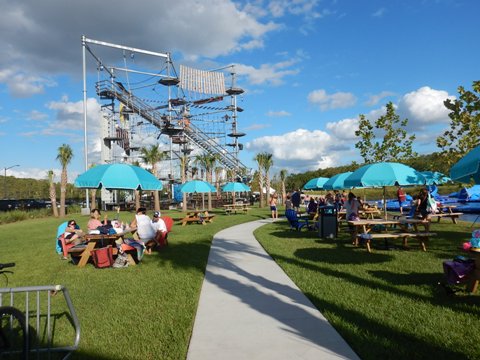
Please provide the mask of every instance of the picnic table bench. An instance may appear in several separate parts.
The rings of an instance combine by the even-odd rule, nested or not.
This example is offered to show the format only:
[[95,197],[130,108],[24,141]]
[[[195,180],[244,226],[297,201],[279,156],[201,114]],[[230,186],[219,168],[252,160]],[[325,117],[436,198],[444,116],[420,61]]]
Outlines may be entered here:
[[357,246],[359,241],[365,243],[368,252],[371,253],[371,241],[378,239],[383,239],[387,242],[387,239],[403,239],[402,244],[404,248],[408,248],[408,238],[414,238],[418,239],[421,247],[422,251],[426,251],[426,241],[428,241],[430,236],[436,236],[436,233],[426,232],[399,232],[397,233],[363,233],[357,235]]
[[447,217],[451,218],[453,223],[457,224],[458,217],[464,214],[461,212],[444,212],[446,213],[442,213],[430,214],[430,218],[436,218],[438,219],[437,222],[440,222],[441,218],[446,217]]
[[207,222],[212,222],[215,215],[204,214],[200,212],[189,212],[185,217],[180,220],[182,225],[182,226],[186,226],[189,223],[200,223],[205,226]]

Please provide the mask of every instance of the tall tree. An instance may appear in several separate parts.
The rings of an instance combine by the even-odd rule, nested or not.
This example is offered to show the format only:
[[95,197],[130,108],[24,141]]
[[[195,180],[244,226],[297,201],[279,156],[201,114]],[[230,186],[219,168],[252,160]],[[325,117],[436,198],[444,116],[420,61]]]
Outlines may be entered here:
[[214,170],[215,174],[215,181],[216,193],[218,200],[220,197],[220,188],[221,176],[223,172],[224,168],[220,166],[216,166]]
[[[360,150],[360,154],[366,163],[372,163],[386,161],[401,161],[417,155],[412,148],[415,135],[408,136],[405,128],[408,123],[408,119],[400,120],[400,116],[396,114],[393,103],[389,102],[386,106],[386,114],[380,117],[372,124],[364,115],[360,114],[359,127],[354,134],[362,139],[355,144],[356,148]],[[376,141],[376,139],[381,139],[381,141]]]
[[[152,166],[152,172],[155,177],[158,178],[158,172],[157,163],[165,159],[168,153],[160,151],[158,145],[152,145],[148,148],[142,147],[140,150],[142,159],[147,163]],[[153,191],[154,197],[154,207],[155,211],[160,211],[160,202],[158,189],[157,191]]]
[[271,195],[270,192],[271,185],[269,171],[270,173],[270,170],[273,165],[273,154],[264,152],[264,161],[263,168],[265,176],[266,190],[266,198],[267,204],[269,204]]
[[53,213],[54,217],[58,217],[59,216],[57,207],[56,196],[56,189],[54,179],[55,175],[53,170],[49,170],[47,173],[49,184],[49,195],[51,203]]
[[266,153],[258,153],[254,158],[258,165],[258,181],[260,194],[259,203],[260,208],[264,208],[264,201],[263,190],[265,177],[264,174],[265,164],[267,160],[266,157]]
[[480,81],[474,81],[472,87],[473,91],[467,91],[461,86],[458,88],[459,98],[454,100],[448,99],[444,100],[444,105],[450,112],[448,116],[451,119],[449,129],[444,132],[443,135],[436,139],[437,146],[441,149],[446,161],[448,168],[456,162],[465,154],[475,147],[480,143]]
[[279,173],[280,180],[281,182],[282,200],[282,204],[284,204],[286,199],[286,186],[285,182],[287,177],[288,171],[285,169],[281,169]]
[[[213,170],[217,161],[218,157],[214,155],[208,153],[204,153],[202,154],[196,155],[194,162],[199,165],[201,166],[201,168],[205,170],[206,177],[206,181],[210,183],[211,183],[213,176]],[[212,201],[211,192],[209,192],[208,195],[208,211],[212,211]]]
[[62,167],[61,177],[60,200],[60,217],[64,217],[66,214],[65,204],[67,184],[68,180],[67,167],[71,161],[73,157],[73,150],[68,144],[64,144],[58,148],[58,153],[56,158],[60,163]]
[[[141,191],[139,190],[134,190],[135,204],[135,210],[139,209],[141,206]],[[136,166],[140,167],[140,164],[138,160],[137,160],[132,163],[132,164]]]

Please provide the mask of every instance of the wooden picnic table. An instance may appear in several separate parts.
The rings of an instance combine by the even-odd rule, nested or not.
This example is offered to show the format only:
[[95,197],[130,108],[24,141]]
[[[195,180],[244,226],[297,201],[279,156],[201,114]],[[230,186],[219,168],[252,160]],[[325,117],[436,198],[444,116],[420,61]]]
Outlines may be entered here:
[[[87,242],[86,247],[82,248],[75,249],[75,247],[70,249],[69,252],[72,256],[75,252],[76,253],[80,254],[80,259],[77,265],[79,267],[85,267],[89,260],[91,255],[91,251],[97,248],[105,247],[109,245],[113,246],[112,247],[113,253],[115,256],[118,252],[116,245],[116,240],[123,238],[123,236],[126,234],[123,233],[119,234],[115,234],[111,235],[103,234],[88,234],[84,236]],[[128,260],[131,265],[135,265],[135,262],[129,253],[127,255]]]
[[232,212],[236,214],[238,210],[239,211],[242,211],[243,213],[247,213],[250,209],[247,204],[241,203],[237,203],[239,204],[229,204],[223,205],[226,214],[231,214]]
[[437,222],[440,222],[441,218],[446,217],[447,217],[451,218],[452,222],[456,224],[458,219],[460,215],[464,215],[463,214],[462,212],[457,212],[453,211],[455,210],[457,206],[455,205],[439,205],[438,208],[438,212],[435,214],[430,214],[431,219],[436,217],[438,219]]
[[472,248],[474,249],[470,249],[469,254],[475,258],[475,268],[471,274],[469,276],[470,278],[467,287],[467,291],[473,293],[475,293],[478,289],[478,288],[480,281],[480,249],[476,248]]
[[215,215],[213,215],[205,214],[205,212],[199,211],[190,211],[192,212],[187,212],[185,217],[180,220],[182,224],[182,226],[186,226],[186,224],[191,223],[200,223],[205,226],[207,222],[212,222]]
[[[363,220],[348,221],[348,224],[354,227],[355,245],[358,246],[359,238],[365,241],[365,244],[369,253],[371,252],[371,240],[378,239],[384,239],[386,243],[388,238],[395,239],[399,238],[403,240],[403,246],[408,248],[408,238],[418,238],[422,251],[426,251],[426,247],[425,242],[428,241],[430,236],[437,235],[428,231],[422,232],[418,231],[417,226],[419,224],[425,225],[424,221],[416,219],[405,219],[401,220],[395,219],[391,220],[379,219],[361,219]],[[414,231],[410,231],[407,224],[412,224]]]

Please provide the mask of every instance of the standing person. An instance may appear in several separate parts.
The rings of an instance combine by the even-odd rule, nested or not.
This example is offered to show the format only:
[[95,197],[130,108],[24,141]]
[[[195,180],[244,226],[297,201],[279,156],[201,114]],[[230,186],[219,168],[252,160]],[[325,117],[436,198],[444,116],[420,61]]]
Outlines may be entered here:
[[285,210],[292,209],[293,209],[293,205],[292,203],[290,194],[288,194],[286,195],[285,206]]
[[427,209],[428,205],[428,198],[429,194],[428,190],[424,188],[420,192],[416,201],[416,211],[418,215],[422,220],[426,220],[425,229],[428,233],[429,229],[430,215]]
[[294,210],[298,212],[300,210],[301,194],[299,189],[298,189],[292,194],[291,199],[291,200]]
[[399,205],[400,214],[403,214],[403,210],[402,203],[406,201],[406,194],[402,187],[400,185],[397,190],[397,197]]
[[272,219],[276,219],[278,218],[277,203],[277,195],[275,194],[271,197],[270,202],[270,207],[272,218]]
[[[344,205],[346,212],[346,217],[347,221],[353,221],[359,219],[359,211],[363,205],[359,199],[357,199],[355,195],[351,192],[348,194],[348,198]],[[357,236],[354,225],[349,224],[349,230],[351,235],[351,239],[353,244],[357,244],[356,237]]]

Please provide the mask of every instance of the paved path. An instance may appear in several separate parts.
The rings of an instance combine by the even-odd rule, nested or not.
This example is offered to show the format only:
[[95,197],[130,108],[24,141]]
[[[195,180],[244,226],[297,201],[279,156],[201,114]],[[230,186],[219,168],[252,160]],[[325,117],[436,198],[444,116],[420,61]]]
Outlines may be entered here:
[[193,332],[187,356],[187,360],[211,360],[260,359],[264,360],[297,359],[358,359],[358,357],[323,316],[265,251],[253,236],[253,230],[272,220],[259,220],[225,229],[215,235],[210,252],[196,316]]

